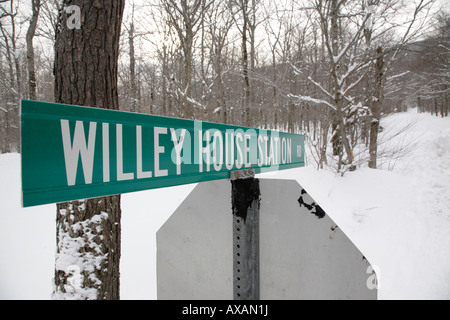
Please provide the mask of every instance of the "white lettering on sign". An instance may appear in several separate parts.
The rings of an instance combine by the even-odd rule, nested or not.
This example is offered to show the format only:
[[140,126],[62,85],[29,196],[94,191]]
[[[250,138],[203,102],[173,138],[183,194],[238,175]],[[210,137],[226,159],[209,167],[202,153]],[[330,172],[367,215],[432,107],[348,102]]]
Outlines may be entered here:
[[142,126],[136,126],[136,149],[137,155],[136,153],[137,167],[137,178],[140,179],[150,178],[152,177],[152,173],[151,171],[145,172],[147,171],[143,171],[143,164],[142,157],[143,159],[142,148]]
[[258,166],[262,167],[264,159],[264,154],[263,147],[262,143],[264,143],[264,136],[260,135],[258,137],[258,151],[260,155],[260,156],[257,161]]
[[213,136],[213,163],[215,171],[219,171],[222,169],[223,163],[223,140],[221,131],[216,130]]
[[[268,132],[262,130],[258,132],[254,129],[228,129],[223,132],[217,129],[201,130],[201,122],[197,123],[192,139],[190,131],[186,128],[146,127],[139,125],[130,125],[102,123],[82,121],[75,121],[74,127],[68,120],[60,120],[67,181],[67,186],[73,186],[77,184],[77,175],[80,159],[84,177],[84,184],[93,184],[93,177],[102,177],[100,182],[107,183],[114,181],[126,181],[165,177],[171,175],[182,175],[189,164],[194,160],[195,166],[189,166],[189,174],[193,173],[193,167],[199,173],[212,171],[211,166],[214,172],[237,170],[254,166],[275,166],[292,163],[292,139],[279,136],[276,132],[268,136]],[[302,153],[302,146],[296,145],[298,155]],[[96,157],[96,140],[103,145],[98,148]],[[97,157],[102,158],[96,162]]]
[[[241,143],[243,142],[243,136],[241,132],[238,131],[243,131],[242,130],[238,130],[237,134],[236,132],[236,144],[237,152],[239,155],[239,162],[237,159],[235,163],[237,169],[241,169],[244,163],[243,155],[241,147]],[[242,142],[239,142],[240,141]]]
[[176,130],[172,128],[171,129],[171,133],[172,141],[174,145],[174,149],[176,156],[176,161],[175,161],[177,168],[177,175],[181,175],[181,153],[183,146],[183,145],[187,130],[185,129],[181,129],[180,138],[178,141]]
[[102,145],[103,157],[103,183],[110,182],[110,163],[109,156],[110,158],[109,151],[109,124],[107,123],[103,123],[102,126],[102,141],[103,147]]
[[244,157],[245,167],[247,168],[251,167],[250,158],[250,147],[249,142],[250,144],[251,135],[249,134],[245,134],[244,137]]
[[67,183],[69,187],[75,185],[79,158],[81,156],[82,165],[84,174],[85,184],[92,184],[94,154],[95,148],[96,128],[97,122],[90,122],[88,142],[86,143],[83,121],[76,121],[73,143],[71,142],[69,122],[68,120],[61,120],[61,126],[65,163],[66,167]]
[[232,170],[234,166],[234,130],[227,130],[225,134],[225,165],[227,169],[228,170]]
[[203,154],[207,155],[206,157],[206,161],[207,169],[206,167],[207,172],[210,172],[210,152],[211,152],[209,140],[210,140],[210,132],[208,131],[205,132],[206,147],[203,147],[203,131],[201,130],[199,131],[198,140],[198,150],[199,168],[199,172],[203,172],[203,161],[204,159]]
[[128,173],[124,173],[123,170],[123,135],[122,124],[117,124],[116,127],[116,146],[117,154],[116,152],[117,158],[117,180],[120,181],[133,180],[134,178],[134,173],[132,172]]
[[160,137],[159,136],[163,134],[167,134],[167,128],[155,127],[154,130],[154,144],[155,142],[154,150],[155,172],[155,177],[160,177],[169,175],[168,174],[168,170],[166,169],[160,169],[160,154],[165,153],[165,149],[162,145],[161,147],[159,141]]

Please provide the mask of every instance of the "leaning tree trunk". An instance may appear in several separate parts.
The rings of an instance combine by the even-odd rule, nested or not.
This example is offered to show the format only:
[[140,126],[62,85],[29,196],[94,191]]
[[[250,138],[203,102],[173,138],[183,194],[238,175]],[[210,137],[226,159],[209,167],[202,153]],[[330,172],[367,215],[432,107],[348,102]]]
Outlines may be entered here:
[[[61,103],[119,110],[117,81],[120,30],[125,0],[64,0],[57,30],[55,48],[55,101]],[[57,204],[57,250],[55,268],[55,278],[54,299],[119,299],[119,274],[121,227],[120,195]],[[77,29],[73,21],[81,18],[81,28]],[[71,6],[80,9],[80,16],[76,16],[78,10],[64,10]]]

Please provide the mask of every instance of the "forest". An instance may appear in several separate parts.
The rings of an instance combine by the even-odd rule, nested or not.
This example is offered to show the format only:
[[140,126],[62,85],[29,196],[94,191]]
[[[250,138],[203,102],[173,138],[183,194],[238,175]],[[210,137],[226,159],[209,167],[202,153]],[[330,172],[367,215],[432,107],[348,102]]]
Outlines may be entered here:
[[[126,0],[0,0],[0,154],[21,153],[21,100],[35,100],[74,105],[189,119],[304,134],[306,143],[306,170],[312,170],[314,182],[324,173],[339,177],[353,170],[353,177],[382,176],[381,172],[364,168],[387,169],[385,163],[395,163],[400,153],[409,147],[404,134],[412,136],[433,130],[431,122],[420,122],[418,131],[401,129],[390,149],[386,147],[389,120],[409,109],[439,117],[448,117],[450,73],[450,13],[447,0]],[[116,195],[70,201],[56,204],[56,248],[52,298],[57,299],[120,299],[120,280],[122,196]],[[368,207],[364,211],[380,208],[389,213],[400,203],[406,204],[385,222],[400,217],[410,223],[409,210],[429,228],[417,238],[414,229],[394,235],[412,235],[427,255],[418,256],[430,264],[442,265],[426,258],[436,244],[446,243],[444,236],[433,242],[433,248],[421,246],[436,231],[425,212],[444,212],[445,196],[447,161],[442,157],[448,149],[446,135],[434,130],[440,139],[438,144],[418,143],[421,157],[411,172],[414,180],[402,180],[409,198],[397,199],[401,187],[389,192],[394,205],[379,205],[380,197],[362,187]],[[393,190],[392,181],[360,178],[358,184],[382,181],[382,191]],[[343,187],[340,201],[355,197]],[[448,235],[444,220],[436,220],[444,235]],[[8,193],[19,175],[10,181],[4,176]],[[317,184],[320,190],[329,190],[335,183]],[[386,231],[384,222],[373,229]],[[363,207],[345,211],[357,213]],[[385,248],[397,245],[391,240]],[[74,274],[79,281],[73,285]]]
[[[128,0],[121,26],[118,78],[119,110],[192,119],[305,134],[307,142],[312,152],[309,162],[319,168],[327,167],[342,173],[360,166],[378,167],[380,122],[384,116],[412,108],[441,117],[448,117],[450,84],[450,14],[444,3],[436,0],[226,0]],[[55,102],[54,48],[59,18],[65,14],[68,28],[82,29],[85,18],[76,9],[76,1],[44,0],[0,0],[0,153],[20,152],[20,99]]]

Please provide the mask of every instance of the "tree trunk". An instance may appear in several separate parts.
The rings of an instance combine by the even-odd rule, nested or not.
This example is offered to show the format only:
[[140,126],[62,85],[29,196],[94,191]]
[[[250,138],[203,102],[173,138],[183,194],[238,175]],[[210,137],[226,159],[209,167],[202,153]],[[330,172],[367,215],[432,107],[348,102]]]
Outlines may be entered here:
[[369,168],[376,169],[377,165],[377,154],[378,136],[380,124],[381,116],[381,108],[383,97],[384,57],[382,48],[378,46],[377,51],[377,55],[378,55],[375,67],[375,88],[374,97],[373,101],[371,105],[371,112],[373,117],[370,128],[369,152],[370,156],[369,161]]
[[[134,22],[133,20],[130,24],[129,35],[129,48],[130,74],[131,92],[130,97],[131,95],[131,112],[140,112],[139,107],[137,100],[137,95],[136,72],[136,61],[135,57],[134,34]],[[133,9],[133,18],[131,19],[134,19],[134,6]]]
[[40,0],[32,0],[32,15],[29,27],[26,35],[27,53],[28,78],[28,95],[30,100],[36,100],[36,95],[37,97],[36,91],[37,91],[35,67],[35,57],[33,43],[33,39],[35,35],[39,14],[41,5]]
[[[11,37],[10,35],[11,45],[12,55],[15,67],[16,73],[15,72],[16,77],[17,89],[16,87],[18,100],[22,99],[22,75],[19,52],[17,47],[18,37],[16,33],[16,14],[10,14],[11,24]],[[11,1],[10,4],[11,8],[11,12],[13,12],[14,1]],[[17,117],[15,116],[17,119],[17,122],[19,122],[19,116],[18,111],[17,113]],[[17,106],[17,111],[19,108]]]
[[[55,280],[54,299],[119,299],[119,274],[121,223],[120,195],[57,204],[57,249],[55,269]],[[119,110],[117,80],[120,31],[125,0],[63,0],[63,7],[76,4],[81,10],[81,29],[74,29],[67,26],[68,15],[62,12],[57,30],[55,48],[55,102]]]
[[244,126],[250,127],[252,123],[251,120],[250,106],[251,94],[249,74],[249,57],[247,46],[247,34],[248,30],[249,20],[247,12],[248,8],[248,0],[243,0],[242,5],[243,18],[242,39],[242,55],[243,53],[242,59],[243,67],[244,89],[244,120],[245,118]]
[[332,72],[331,70],[334,86],[334,105],[336,109],[335,116],[335,122],[337,125],[337,135],[334,141],[339,144],[339,147],[334,149],[339,150],[338,171],[340,171],[343,163],[342,159],[343,157],[343,148],[348,156],[344,164],[352,164],[353,160],[353,153],[348,139],[346,133],[346,129],[344,119],[345,115],[343,111],[343,99],[341,91],[341,87],[342,85],[339,80],[339,71],[341,66],[339,61],[334,61],[334,58],[340,54],[339,43],[339,35],[340,27],[339,29],[340,7],[343,4],[337,0],[331,0],[330,13],[330,21],[331,25],[330,30],[330,38],[331,44],[328,45],[329,49],[331,48],[330,56],[330,60],[332,64]]
[[168,66],[167,49],[166,45],[163,45],[162,60],[162,115],[165,116],[171,116],[171,115],[168,109],[168,102],[167,104],[168,97],[167,80],[169,76]]
[[216,94],[218,98],[218,103],[220,108],[221,115],[221,119],[222,123],[227,124],[228,122],[227,106],[225,94],[225,90],[222,75],[222,48],[221,44],[217,44],[215,55],[215,69],[217,80],[217,92]]
[[192,104],[189,100],[191,96],[192,87],[192,43],[189,39],[188,50],[187,48],[184,53],[185,55],[184,74],[184,88],[183,86],[184,91],[183,95],[184,113],[184,118],[189,119],[195,119],[194,112],[194,108]]
[[[248,28],[250,40],[250,52],[249,71],[247,76],[251,75],[254,76],[256,67],[256,29],[257,25],[256,18],[256,4],[255,0],[252,0],[251,6],[251,17],[247,16],[248,20]],[[250,88],[250,82],[248,85],[249,94],[248,92],[250,102],[249,103],[249,115],[250,121],[248,121],[248,126],[256,126],[260,124],[261,114],[261,104],[256,105],[256,91],[255,89],[256,85],[252,84],[253,88]]]
[[7,153],[11,152],[12,142],[12,134],[11,130],[12,122],[11,116],[14,111],[13,106],[16,100],[14,92],[15,85],[14,72],[14,68],[11,49],[7,35],[7,33],[1,24],[0,25],[2,34],[4,41],[6,52],[5,56],[8,64],[9,81],[9,89],[6,94],[5,115],[5,143],[4,152]]
[[319,168],[322,169],[325,167],[323,166],[328,164],[326,152],[327,152],[327,145],[329,129],[329,123],[326,121],[322,121],[321,127],[322,133],[320,151]]

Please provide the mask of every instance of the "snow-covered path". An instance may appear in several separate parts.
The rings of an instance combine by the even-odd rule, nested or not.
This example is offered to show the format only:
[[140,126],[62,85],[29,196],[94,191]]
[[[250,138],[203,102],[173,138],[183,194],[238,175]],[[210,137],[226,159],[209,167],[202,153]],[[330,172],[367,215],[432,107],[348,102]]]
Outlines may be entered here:
[[403,174],[410,179],[410,187],[414,195],[416,205],[415,210],[418,230],[416,239],[418,250],[417,266],[411,266],[417,268],[417,278],[413,280],[420,283],[420,293],[409,293],[412,297],[419,296],[450,299],[450,123],[449,119],[438,119],[429,115],[419,114],[410,134],[416,136],[417,141],[403,169]]

